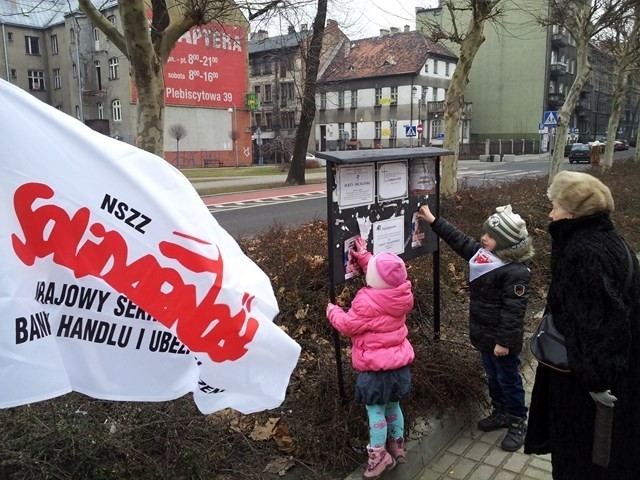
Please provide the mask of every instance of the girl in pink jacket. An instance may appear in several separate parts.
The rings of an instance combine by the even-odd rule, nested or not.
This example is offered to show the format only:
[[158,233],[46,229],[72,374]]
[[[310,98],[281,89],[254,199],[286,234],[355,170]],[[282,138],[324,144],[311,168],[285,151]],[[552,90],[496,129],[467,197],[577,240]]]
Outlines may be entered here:
[[370,428],[370,442],[367,448],[369,458],[367,467],[363,475],[364,479],[376,479],[385,471],[394,468],[397,463],[405,463],[404,434],[404,420],[399,401],[409,395],[411,388],[411,377],[408,365],[414,360],[414,351],[407,338],[406,315],[413,307],[413,296],[404,261],[393,253],[383,252],[374,256],[366,250],[366,241],[358,237],[356,248],[352,253],[365,273],[367,286],[360,289],[354,298],[351,307],[347,312],[330,302],[327,306],[327,317],[335,329],[350,337],[352,344],[352,362],[355,369],[359,371],[356,384],[356,398],[366,405]]

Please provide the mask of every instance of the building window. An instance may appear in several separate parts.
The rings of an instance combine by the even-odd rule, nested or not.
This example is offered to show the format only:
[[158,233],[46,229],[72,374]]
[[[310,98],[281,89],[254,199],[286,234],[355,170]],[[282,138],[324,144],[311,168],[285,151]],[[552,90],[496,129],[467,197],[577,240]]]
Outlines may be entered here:
[[435,140],[438,136],[442,134],[442,127],[443,129],[442,120],[440,119],[436,119],[432,121],[431,138]]
[[269,75],[272,74],[272,64],[273,60],[271,59],[265,59],[263,65],[263,69],[262,73],[265,75]]
[[391,87],[390,96],[390,104],[393,105],[397,105],[398,101],[398,88],[397,86],[395,87]]
[[374,125],[375,127],[375,131],[374,135],[376,139],[380,139],[381,137],[382,126],[381,125],[381,121],[375,121]]
[[75,63],[73,63],[72,66],[72,70],[73,78],[77,78],[77,67]]
[[122,113],[121,104],[120,100],[113,100],[112,103],[112,119],[117,122],[122,121]]
[[109,78],[110,80],[114,80],[119,78],[119,61],[117,57],[114,57],[109,59]]
[[357,140],[357,122],[352,122],[351,125],[351,140]]
[[102,102],[97,102],[97,115],[98,119],[104,119],[104,103]]
[[424,73],[427,74],[429,73],[429,64],[427,63],[425,63],[424,69]]
[[76,35],[75,29],[73,28],[71,28],[70,31],[70,43],[73,44],[75,43]]
[[107,17],[107,19],[115,28],[117,22],[116,17],[115,15],[111,15]]
[[261,86],[257,85],[258,86],[254,86],[254,92],[258,98],[260,97],[261,93]]
[[55,108],[60,111],[63,111],[63,106],[61,105],[57,105]]
[[94,63],[96,78],[96,86],[97,90],[102,90],[101,71],[101,66],[100,61],[95,61]]
[[325,94],[324,92],[320,94],[320,110],[325,110],[326,108],[327,101],[326,100],[326,92]]
[[59,51],[57,35],[51,35],[50,39],[51,41],[51,51],[54,55],[59,53]]
[[255,123],[258,128],[262,127],[262,115],[258,113],[256,113],[255,116]]
[[17,70],[15,69],[11,69],[11,78],[17,78]]
[[7,32],[7,41],[9,42],[13,42],[13,32]]
[[433,73],[437,75],[438,73],[438,63],[439,63],[438,61],[434,59],[434,64]]
[[273,124],[272,118],[272,114],[270,113],[266,113],[265,115],[266,129],[268,130],[272,130]]
[[374,106],[380,107],[379,106],[381,105],[382,93],[382,88],[375,88],[375,95]]
[[28,70],[28,75],[29,89],[33,91],[41,91],[45,90],[45,86],[44,71],[36,70]]
[[270,85],[265,85],[264,88],[264,102],[266,103],[270,103],[272,100],[272,86]]
[[60,69],[53,69],[53,73],[54,87],[56,90],[61,88],[61,78]]
[[40,55],[39,42],[39,38],[37,37],[25,36],[25,43],[26,53],[29,55]]
[[351,90],[351,108],[357,108],[358,104],[358,91],[356,90]]
[[80,108],[77,104],[75,107],[76,117],[77,119],[81,120],[81,117]]
[[340,91],[339,93],[338,91],[338,109],[344,109],[344,91]]
[[449,77],[450,73],[450,69],[449,71],[450,66],[449,62],[445,62],[445,76],[448,77]]
[[94,27],[93,30],[94,47],[94,51],[99,51],[100,49],[100,30],[96,27]]
[[285,112],[283,118],[283,127],[286,129],[295,129],[295,112]]
[[393,138],[397,138],[397,120],[395,119],[390,119],[390,137]]

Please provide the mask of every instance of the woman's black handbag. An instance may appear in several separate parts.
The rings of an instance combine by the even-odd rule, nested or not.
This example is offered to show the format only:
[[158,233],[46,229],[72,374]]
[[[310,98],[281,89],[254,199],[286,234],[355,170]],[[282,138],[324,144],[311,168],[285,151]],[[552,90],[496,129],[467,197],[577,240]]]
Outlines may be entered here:
[[[557,331],[554,325],[551,311],[547,309],[535,333],[530,342],[530,349],[538,362],[561,372],[568,373],[570,371],[565,343],[565,337]],[[628,273],[621,293],[626,293],[630,287],[633,270],[633,262],[631,252],[628,246],[624,244],[627,251],[628,259]]]
[[552,313],[547,309],[533,337],[531,338],[530,347],[533,354],[540,363],[557,370],[566,373],[570,372],[568,362],[564,336],[557,331],[553,323]]

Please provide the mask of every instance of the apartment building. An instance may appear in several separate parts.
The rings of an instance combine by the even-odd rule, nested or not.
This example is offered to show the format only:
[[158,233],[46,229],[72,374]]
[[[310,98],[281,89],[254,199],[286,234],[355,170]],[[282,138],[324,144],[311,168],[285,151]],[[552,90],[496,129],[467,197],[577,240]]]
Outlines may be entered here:
[[[135,143],[137,119],[135,86],[131,80],[128,60],[78,8],[77,1],[65,2],[46,0],[4,0],[0,2],[0,24],[1,34],[0,76],[30,93],[44,102],[76,118],[96,130],[129,143]],[[181,167],[202,166],[206,164],[243,165],[252,162],[250,114],[245,105],[248,81],[247,66],[247,42],[248,24],[240,13],[227,23],[217,22],[192,29],[180,38],[165,68],[165,160]],[[94,3],[117,28],[121,24],[116,0],[105,0]],[[181,139],[173,138],[169,132],[176,125],[182,126],[185,133]]]
[[[449,83],[457,62],[456,56],[447,48],[429,41],[421,32],[411,31],[406,25],[403,32],[396,28],[382,29],[379,36],[353,41],[345,44],[321,76],[317,95],[316,136],[318,140],[318,150],[328,150],[366,148],[407,147],[423,145],[443,145],[443,124],[444,100]],[[468,125],[471,118],[471,105],[467,102],[461,129],[462,141],[468,141]]]
[[[252,34],[249,42],[250,90],[260,106],[253,111],[252,122],[255,142],[262,141],[267,145],[275,139],[292,147],[301,113],[301,100],[304,88],[307,52],[312,32],[304,23],[298,30],[290,25],[287,34],[269,37],[266,31],[259,31]],[[333,59],[343,44],[350,42],[335,20],[328,19],[324,32],[319,69],[320,74]],[[317,151],[315,133],[311,132],[308,150]],[[267,161],[276,161],[268,156]]]
[[[540,140],[543,152],[550,141],[548,129],[539,129],[545,112],[556,111],[562,106],[576,73],[576,53],[575,42],[565,30],[556,26],[543,27],[536,22],[534,15],[544,15],[550,6],[542,0],[535,0],[523,5],[510,0],[503,5],[504,14],[499,22],[487,24],[484,30],[486,39],[475,56],[464,98],[474,104],[474,115],[471,124],[471,142],[481,142],[487,140]],[[582,92],[576,109],[570,120],[570,141],[585,140],[604,136],[610,112],[611,61],[592,45],[588,54],[593,67],[592,76]],[[448,11],[439,6],[435,8],[416,8],[416,27],[427,33],[426,22],[436,22],[446,29],[452,26]],[[624,107],[623,112],[624,118],[633,118],[630,107]],[[455,45],[448,45],[453,51],[457,51]]]

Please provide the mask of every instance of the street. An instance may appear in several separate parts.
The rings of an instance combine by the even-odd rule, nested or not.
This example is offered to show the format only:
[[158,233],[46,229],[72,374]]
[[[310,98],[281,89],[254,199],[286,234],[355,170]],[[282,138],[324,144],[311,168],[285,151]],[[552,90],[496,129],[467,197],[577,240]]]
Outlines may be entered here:
[[[265,189],[263,198],[248,200],[239,200],[217,204],[214,202],[209,208],[217,222],[234,237],[253,236],[274,225],[293,227],[318,219],[326,219],[326,198],[324,184],[318,184],[314,194],[301,194],[287,195],[282,193],[283,189],[273,191]],[[516,180],[529,176],[546,175],[549,169],[550,155],[541,155],[525,161],[509,162],[482,162],[475,160],[460,161],[458,165],[458,178],[459,186],[490,186],[499,182]],[[566,158],[562,168],[570,170],[583,170],[589,168],[587,163],[570,164]],[[614,153],[614,161],[633,157],[633,149]]]

